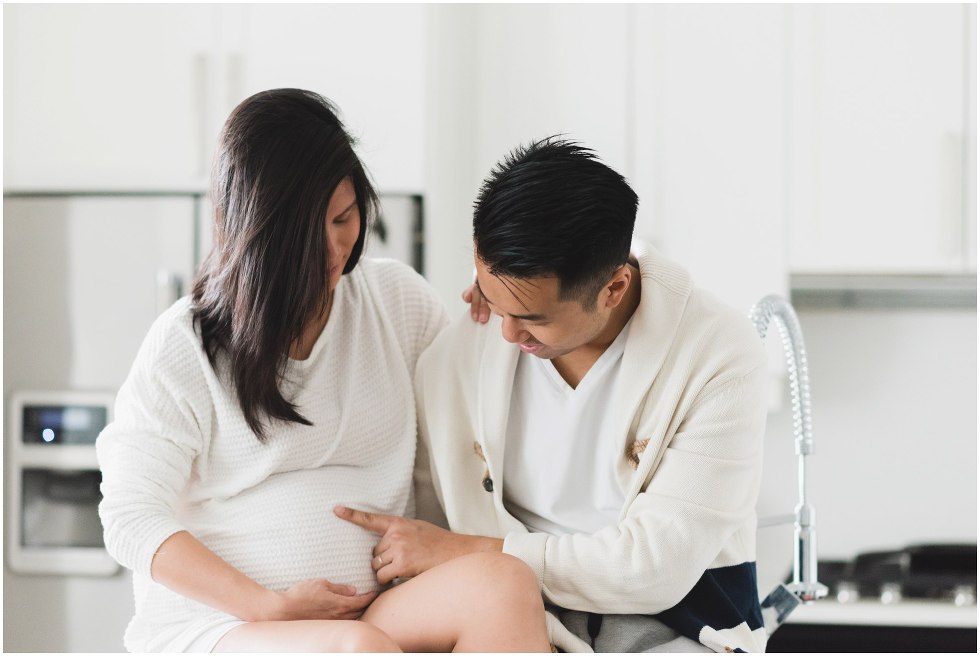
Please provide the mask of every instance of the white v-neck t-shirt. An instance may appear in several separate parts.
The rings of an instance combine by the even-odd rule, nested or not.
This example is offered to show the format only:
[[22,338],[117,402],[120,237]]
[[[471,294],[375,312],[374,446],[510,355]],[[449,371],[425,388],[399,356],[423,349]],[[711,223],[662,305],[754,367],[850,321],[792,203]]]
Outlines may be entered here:
[[610,346],[606,349],[575,388],[569,387],[551,361],[520,353],[512,394],[504,457],[503,496],[506,509],[533,531],[554,534],[591,533],[617,523],[626,495],[617,481],[615,465],[623,456],[612,427],[613,387],[618,377],[631,319]]

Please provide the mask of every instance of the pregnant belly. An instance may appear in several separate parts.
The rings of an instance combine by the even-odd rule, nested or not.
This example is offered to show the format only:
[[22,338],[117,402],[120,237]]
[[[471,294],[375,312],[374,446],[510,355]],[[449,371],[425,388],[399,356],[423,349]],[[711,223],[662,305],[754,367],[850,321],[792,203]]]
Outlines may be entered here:
[[[192,512],[185,522],[189,530],[217,554],[263,586],[275,590],[284,590],[302,580],[320,578],[336,583],[353,585],[359,593],[375,590],[378,586],[370,564],[373,548],[380,537],[334,516],[332,508],[338,504],[392,514],[404,514],[407,498],[407,483],[400,494],[390,480],[380,486],[377,478],[366,475],[363,469],[331,467],[277,474],[251,489],[228,500],[210,502],[205,508]],[[379,505],[365,502],[379,499],[390,500]]]

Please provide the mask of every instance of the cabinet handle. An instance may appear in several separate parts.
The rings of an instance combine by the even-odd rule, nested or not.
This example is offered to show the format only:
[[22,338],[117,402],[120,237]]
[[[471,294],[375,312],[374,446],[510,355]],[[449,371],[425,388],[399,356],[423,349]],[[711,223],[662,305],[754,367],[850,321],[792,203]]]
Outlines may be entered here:
[[967,182],[964,177],[964,158],[965,142],[964,135],[959,132],[948,132],[942,137],[943,159],[942,183],[943,187],[941,194],[942,205],[939,209],[946,225],[944,242],[941,246],[946,255],[957,260],[956,264],[962,264],[964,223],[963,184]]
[[199,179],[203,179],[207,170],[207,149],[206,145],[209,141],[208,136],[208,56],[203,53],[196,53],[193,58],[192,68],[193,100],[196,110],[196,137],[195,141],[196,149],[194,174]]
[[156,283],[156,308],[157,314],[162,313],[175,303],[182,295],[182,280],[179,275],[171,271],[164,269],[157,270]]
[[976,131],[977,117],[977,4],[964,4],[966,30],[965,35],[966,52],[965,75],[963,152],[963,167],[961,179],[963,188],[962,201],[962,248],[961,253],[965,271],[976,271],[977,257],[977,135]]
[[243,69],[243,58],[241,53],[231,53],[226,56],[226,104],[229,111],[240,103],[243,99],[242,91]]

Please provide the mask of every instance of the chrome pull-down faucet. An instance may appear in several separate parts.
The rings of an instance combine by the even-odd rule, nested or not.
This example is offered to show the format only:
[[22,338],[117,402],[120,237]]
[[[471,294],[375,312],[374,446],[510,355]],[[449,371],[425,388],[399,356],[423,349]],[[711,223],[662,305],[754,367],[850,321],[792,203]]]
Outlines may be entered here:
[[814,453],[810,409],[810,396],[807,360],[799,321],[790,303],[780,296],[768,295],[752,307],[749,316],[761,338],[765,340],[769,328],[774,318],[781,335],[787,364],[792,398],[795,450],[798,457],[798,480],[799,502],[793,515],[776,517],[774,521],[760,520],[760,526],[794,522],[793,580],[789,585],[781,584],[761,603],[767,631],[771,634],[800,603],[808,603],[827,595],[829,589],[817,580],[815,513],[806,496],[806,458]]

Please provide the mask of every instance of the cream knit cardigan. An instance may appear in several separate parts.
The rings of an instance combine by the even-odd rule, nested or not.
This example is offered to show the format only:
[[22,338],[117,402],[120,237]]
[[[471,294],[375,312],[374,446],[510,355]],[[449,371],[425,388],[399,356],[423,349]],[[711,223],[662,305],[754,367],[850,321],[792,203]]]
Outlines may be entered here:
[[[600,613],[655,614],[677,605],[709,569],[751,563],[754,572],[756,519],[754,510],[760,482],[766,403],[765,390],[766,352],[747,317],[693,287],[688,273],[640,241],[632,246],[641,276],[641,300],[634,317],[614,394],[615,435],[622,456],[615,471],[626,497],[617,523],[593,534],[554,535],[530,532],[503,507],[503,469],[509,401],[519,350],[502,338],[497,316],[485,325],[475,324],[466,314],[444,331],[420,359],[416,375],[420,443],[416,473],[420,516],[439,522],[443,512],[452,531],[504,538],[504,551],[525,561],[537,574],[545,599],[561,607]],[[706,635],[691,636],[720,651],[730,645],[757,652],[766,640],[754,625],[739,630],[740,639],[714,645]],[[584,645],[551,620],[552,640],[567,650],[580,650]]]

